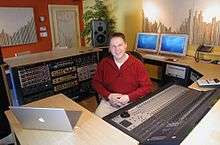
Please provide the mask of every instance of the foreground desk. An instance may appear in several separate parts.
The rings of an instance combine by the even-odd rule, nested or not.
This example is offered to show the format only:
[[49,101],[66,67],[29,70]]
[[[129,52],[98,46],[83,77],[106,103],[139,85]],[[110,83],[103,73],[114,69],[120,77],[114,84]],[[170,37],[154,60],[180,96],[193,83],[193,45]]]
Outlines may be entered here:
[[21,145],[114,145],[112,144],[119,145],[137,145],[139,142],[125,134],[121,131],[115,128],[84,108],[63,95],[59,94],[54,96],[53,96],[37,101],[27,104],[27,106],[40,107],[57,107],[63,108],[67,110],[75,110],[82,111],[82,114],[75,128],[74,127],[74,132],[63,132],[53,131],[33,130],[23,129],[11,111],[9,110],[5,112],[8,119],[10,123],[12,131],[13,131]]
[[219,123],[220,119],[220,101],[218,101],[212,108],[198,124],[190,133],[184,140],[180,145],[219,145],[220,143],[220,127]]

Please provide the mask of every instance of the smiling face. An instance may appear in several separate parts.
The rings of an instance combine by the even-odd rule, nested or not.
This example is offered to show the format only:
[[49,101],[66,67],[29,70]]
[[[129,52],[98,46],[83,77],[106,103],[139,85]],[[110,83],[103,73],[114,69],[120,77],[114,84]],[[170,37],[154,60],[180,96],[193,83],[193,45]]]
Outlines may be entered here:
[[127,43],[120,37],[114,37],[112,38],[111,38],[110,42],[110,46],[109,50],[113,56],[115,58],[113,59],[120,60],[124,58],[122,57],[124,57],[126,53],[125,54],[127,47]]

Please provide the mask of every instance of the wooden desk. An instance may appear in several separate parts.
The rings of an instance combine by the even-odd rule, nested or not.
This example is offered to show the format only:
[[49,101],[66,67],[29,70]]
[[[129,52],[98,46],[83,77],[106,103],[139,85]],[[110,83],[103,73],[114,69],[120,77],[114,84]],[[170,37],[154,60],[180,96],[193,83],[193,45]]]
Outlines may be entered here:
[[[183,57],[176,62],[172,62],[175,64],[179,64],[189,66],[193,69],[197,71],[203,75],[204,76],[200,79],[208,79],[219,78],[220,80],[220,65],[207,63],[200,61],[202,62],[196,62],[193,57],[186,56],[184,57]],[[190,88],[202,91],[204,91],[212,89],[213,88],[207,88],[199,87],[197,83],[195,81],[192,85],[188,86]]]
[[[219,78],[220,80],[220,65],[216,64],[210,64],[200,61],[201,62],[196,62],[193,57],[189,56],[180,57],[168,56],[166,57],[169,58],[174,58],[178,60],[176,62],[163,60],[158,60],[161,62],[174,64],[188,66],[198,72],[202,74],[204,76],[200,79],[206,78],[204,79],[208,79]],[[196,82],[191,85],[187,87],[202,91],[210,90],[210,88],[203,88],[198,86]],[[141,52],[140,53],[144,56],[144,54],[146,54],[147,53]],[[146,57],[145,59],[147,59]],[[158,61],[157,59],[156,61]]]
[[220,143],[220,127],[219,123],[220,119],[220,101],[218,101],[212,108],[199,123],[190,133],[184,140],[180,145],[219,145]]
[[18,139],[21,145],[114,145],[112,144],[119,145],[138,145],[139,142],[104,121],[103,120],[87,110],[70,99],[61,94],[60,94],[27,104],[27,106],[42,107],[59,107],[63,108],[67,110],[75,110],[82,111],[82,114],[75,128],[74,127],[74,132],[63,132],[53,131],[33,130],[23,129],[18,121],[10,110],[6,111],[5,113],[10,123],[12,131],[14,132]]
[[55,60],[79,55],[84,54],[95,52],[97,52],[97,53],[101,51],[101,49],[95,48],[80,48],[80,51],[77,47],[76,49],[63,49],[51,51],[47,51],[38,53],[34,53],[20,56],[14,57],[12,57],[4,59],[4,62],[12,68],[13,67],[17,67],[21,66],[30,65],[38,63],[46,62]]
[[[182,142],[180,145],[219,145],[220,143],[220,123],[219,125],[220,117],[220,99],[210,110],[204,117],[197,125]],[[178,61],[174,62],[160,60],[163,62],[167,63],[178,64],[188,66],[202,74],[204,76],[200,79],[208,79],[219,78],[220,80],[220,65],[212,64],[208,64],[201,61],[202,62],[195,62],[194,58],[192,57],[186,56],[178,59]],[[198,86],[196,82],[195,81],[192,85],[188,86],[190,88],[202,91],[204,91],[212,89],[213,88],[203,88]]]

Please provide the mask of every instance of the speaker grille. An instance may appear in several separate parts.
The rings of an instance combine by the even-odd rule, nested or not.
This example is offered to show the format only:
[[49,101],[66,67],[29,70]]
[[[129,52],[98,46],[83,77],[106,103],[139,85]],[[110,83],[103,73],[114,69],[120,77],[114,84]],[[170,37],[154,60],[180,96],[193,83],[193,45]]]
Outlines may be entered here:
[[92,23],[92,41],[93,47],[98,47],[107,46],[108,44],[108,40],[107,27],[107,23],[105,21],[97,20],[93,20]]

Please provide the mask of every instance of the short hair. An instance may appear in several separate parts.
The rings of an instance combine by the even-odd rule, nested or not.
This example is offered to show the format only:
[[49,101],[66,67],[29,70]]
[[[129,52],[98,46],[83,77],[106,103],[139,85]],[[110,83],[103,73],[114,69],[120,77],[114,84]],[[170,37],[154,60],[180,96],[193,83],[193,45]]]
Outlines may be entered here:
[[120,32],[115,32],[110,35],[110,40],[115,37],[119,37],[123,39],[125,43],[126,41],[126,39],[124,34]]

